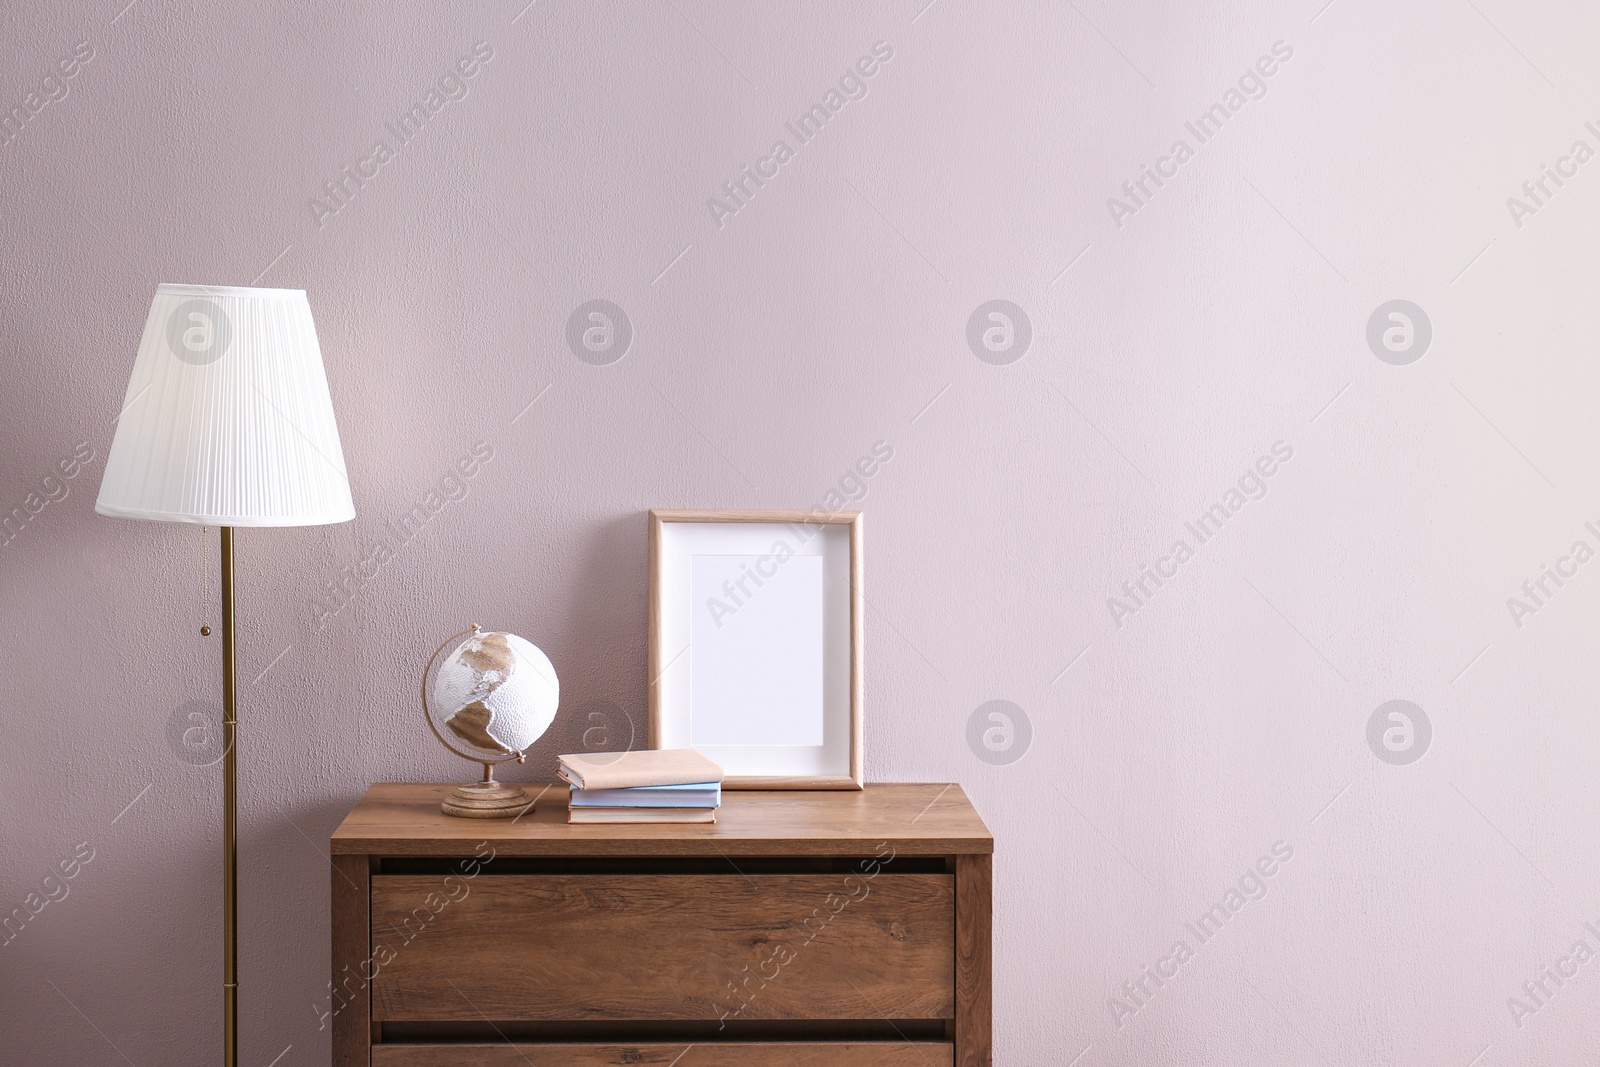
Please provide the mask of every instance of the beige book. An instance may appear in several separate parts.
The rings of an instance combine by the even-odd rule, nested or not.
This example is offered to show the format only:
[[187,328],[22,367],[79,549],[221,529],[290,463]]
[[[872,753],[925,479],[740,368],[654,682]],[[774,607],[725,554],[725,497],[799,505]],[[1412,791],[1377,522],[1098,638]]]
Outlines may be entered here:
[[617,753],[592,753],[559,755],[558,774],[571,785],[585,789],[605,789],[721,782],[724,776],[722,768],[693,749],[639,750]]
[[625,807],[569,807],[569,823],[576,824],[698,823],[715,823],[716,808],[647,808]]

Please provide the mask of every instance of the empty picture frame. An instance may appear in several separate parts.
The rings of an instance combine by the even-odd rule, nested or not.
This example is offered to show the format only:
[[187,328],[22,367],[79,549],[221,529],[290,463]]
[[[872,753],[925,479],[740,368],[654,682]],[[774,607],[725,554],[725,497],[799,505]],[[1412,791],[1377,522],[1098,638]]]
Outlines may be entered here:
[[858,512],[652,510],[649,514],[649,695],[651,748],[694,748],[725,768],[725,789],[861,789],[864,780],[863,683],[862,514]]

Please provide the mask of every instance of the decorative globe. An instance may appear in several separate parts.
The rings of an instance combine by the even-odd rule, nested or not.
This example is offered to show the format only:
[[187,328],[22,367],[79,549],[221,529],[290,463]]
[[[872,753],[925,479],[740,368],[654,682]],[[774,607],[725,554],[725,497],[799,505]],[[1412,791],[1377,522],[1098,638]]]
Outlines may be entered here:
[[444,659],[432,684],[432,707],[453,740],[466,744],[486,760],[523,753],[545,733],[555,717],[559,700],[559,683],[552,663],[537,646],[512,633],[474,631]]
[[[541,650],[521,637],[504,632],[485,632],[477,624],[453,636],[437,648],[422,671],[423,711],[436,738],[455,754],[483,764],[483,780],[458,787],[442,799],[441,810],[448,815],[477,818],[519,817],[533,810],[533,802],[519,786],[494,780],[493,766],[509,760],[524,762],[526,750],[546,732],[557,712],[560,686],[552,663]],[[445,655],[445,648],[462,636],[463,640]],[[444,654],[436,673],[432,669]]]

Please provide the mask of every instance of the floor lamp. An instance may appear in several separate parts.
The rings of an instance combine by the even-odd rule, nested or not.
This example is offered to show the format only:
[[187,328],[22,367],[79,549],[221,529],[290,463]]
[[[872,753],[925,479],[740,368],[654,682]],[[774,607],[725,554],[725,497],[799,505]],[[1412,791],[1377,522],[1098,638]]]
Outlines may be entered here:
[[235,527],[323,525],[355,518],[341,446],[310,308],[305,291],[161,284],[152,301],[107,463],[95,511],[113,517],[220,526],[221,544],[221,617],[224,771],[224,1042],[226,1067],[237,1065],[236,763],[237,709],[233,531]]

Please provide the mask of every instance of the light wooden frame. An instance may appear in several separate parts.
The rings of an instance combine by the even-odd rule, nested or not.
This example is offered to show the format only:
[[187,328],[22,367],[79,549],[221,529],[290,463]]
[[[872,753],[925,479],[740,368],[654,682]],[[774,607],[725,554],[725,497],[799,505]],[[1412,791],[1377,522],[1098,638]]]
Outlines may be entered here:
[[863,515],[860,511],[750,510],[730,511],[651,509],[649,513],[648,683],[650,748],[658,747],[661,730],[661,676],[668,665],[663,640],[661,589],[661,558],[664,528],[666,523],[733,523],[823,525],[844,525],[849,527],[850,616],[850,696],[849,775],[731,775],[722,782],[725,789],[860,790],[864,782],[863,662],[864,658]]

